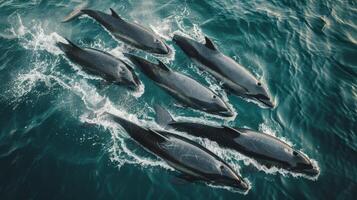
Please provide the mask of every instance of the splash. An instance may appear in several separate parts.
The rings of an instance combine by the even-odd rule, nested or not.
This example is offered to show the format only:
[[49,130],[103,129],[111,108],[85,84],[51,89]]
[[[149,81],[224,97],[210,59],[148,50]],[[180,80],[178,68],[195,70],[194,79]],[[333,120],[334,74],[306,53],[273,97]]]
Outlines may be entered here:
[[[14,37],[18,38],[23,48],[32,52],[29,69],[20,70],[15,79],[14,83],[9,91],[13,96],[16,101],[21,101],[21,98],[32,92],[36,92],[36,86],[42,82],[49,89],[54,86],[58,86],[66,90],[79,97],[83,103],[86,109],[79,120],[84,123],[94,123],[108,129],[112,136],[113,141],[112,145],[108,150],[111,156],[111,160],[121,166],[126,163],[131,164],[136,164],[145,167],[160,166],[166,169],[172,169],[162,161],[139,156],[132,152],[126,145],[126,141],[127,137],[123,133],[115,124],[107,122],[101,118],[92,118],[93,113],[100,113],[105,111],[109,111],[115,113],[123,114],[120,109],[115,107],[108,97],[101,95],[94,86],[88,83],[88,80],[98,79],[98,78],[81,72],[80,68],[76,65],[71,63],[56,46],[56,42],[61,41],[67,43],[64,39],[55,32],[46,34],[45,28],[41,23],[37,23],[30,28],[26,27],[22,22],[21,18],[18,14],[18,26],[10,28]],[[67,60],[77,73],[66,74],[58,71],[61,58]],[[92,47],[103,49],[110,52],[115,52],[119,50],[115,49],[108,49],[104,47],[103,41],[99,40],[92,44]],[[128,118],[134,121],[137,121],[136,117],[128,114]],[[121,103],[125,108],[126,100],[122,99]],[[49,55],[42,56],[45,51]]]
[[[19,26],[12,28],[10,32],[19,39],[21,45],[27,50],[33,52],[33,57],[30,65],[31,69],[22,71],[18,75],[12,90],[17,98],[24,96],[34,90],[39,82],[44,83],[46,87],[50,88],[56,85],[60,86],[65,89],[80,97],[86,108],[87,109],[84,114],[80,116],[80,121],[84,123],[92,123],[104,128],[111,134],[112,140],[112,144],[108,150],[109,151],[112,162],[116,163],[119,168],[125,164],[132,164],[144,167],[160,167],[169,170],[174,170],[160,159],[153,159],[141,156],[132,151],[127,145],[128,138],[123,130],[117,124],[110,122],[101,116],[92,117],[93,113],[97,115],[108,111],[123,116],[135,122],[143,124],[145,126],[156,126],[147,122],[139,121],[135,116],[122,111],[122,109],[115,106],[109,98],[100,94],[94,86],[88,83],[88,80],[94,79],[94,77],[83,74],[68,75],[60,73],[56,68],[59,64],[60,59],[56,56],[62,56],[62,52],[55,45],[57,41],[64,41],[56,32],[46,33],[45,28],[41,23],[37,23],[29,28],[23,25],[21,17],[17,14]],[[247,165],[253,165],[260,170],[266,173],[279,173],[286,175],[292,173],[285,170],[274,168],[268,169],[253,160],[233,151],[221,148],[214,142],[208,140],[190,137],[218,155],[228,162],[236,171],[240,171],[239,161]],[[106,48],[103,41],[99,40],[93,44],[93,47],[104,49],[121,58],[123,58],[120,52],[126,47],[122,46],[110,50]],[[190,35],[199,40],[203,41],[203,33],[195,23],[192,29],[187,30],[183,28],[184,32],[189,32]],[[206,82],[210,83],[210,88],[219,92],[220,86],[216,84],[207,76]],[[164,30],[156,30],[165,37],[171,33],[171,28],[164,27]],[[49,52],[49,56],[44,59],[40,55],[41,51]],[[76,65],[72,65],[77,72],[81,71]],[[123,99],[121,107],[124,107],[127,99]],[[79,75],[85,78],[77,81]],[[179,20],[178,27],[184,27],[181,23]],[[230,187],[222,187],[226,189]],[[295,175],[297,177],[302,175]]]
[[52,54],[57,55],[61,54],[61,53],[60,49],[56,47],[55,42],[60,41],[65,42],[65,40],[59,35],[55,32],[49,33],[51,34],[46,34],[43,28],[41,23],[37,23],[33,22],[34,23],[29,26],[32,28],[26,28],[28,27],[24,26],[20,15],[16,14],[17,22],[15,22],[15,27],[13,27],[8,31],[12,33],[13,37],[18,38],[20,41],[21,46],[26,49],[29,50],[35,51],[44,50]]
[[110,132],[112,139],[112,144],[108,150],[111,154],[110,158],[112,162],[116,163],[118,168],[122,167],[123,165],[128,164],[136,165],[143,168],[154,167],[160,167],[169,170],[173,170],[170,166],[160,159],[153,159],[143,156],[141,156],[133,152],[127,145],[127,140],[130,140],[126,133],[120,126],[120,125],[108,119],[104,113],[108,112],[122,117],[127,119],[135,123],[139,123],[145,126],[156,126],[145,121],[138,120],[136,116],[132,114],[127,113],[115,107],[110,101],[106,101],[102,108],[96,110],[93,112],[84,113],[80,118],[80,121],[83,123],[93,124],[101,127]]

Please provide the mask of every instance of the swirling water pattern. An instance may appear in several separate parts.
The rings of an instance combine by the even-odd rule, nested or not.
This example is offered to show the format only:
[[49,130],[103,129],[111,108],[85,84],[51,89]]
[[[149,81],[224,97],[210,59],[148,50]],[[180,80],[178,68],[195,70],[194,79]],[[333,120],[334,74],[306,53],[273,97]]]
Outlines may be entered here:
[[[174,51],[170,57],[161,59],[175,69],[191,76],[223,95],[235,110],[237,116],[228,120],[177,106],[174,100],[136,69],[144,84],[139,92],[133,93],[121,87],[102,84],[100,79],[82,72],[78,66],[69,62],[55,45],[64,36],[84,46],[102,49],[122,58],[122,52],[135,52],[152,59],[149,55],[131,48],[116,40],[92,19],[84,16],[70,23],[60,23],[61,19],[83,2],[77,1],[6,0],[0,2],[0,81],[0,199],[237,199],[352,199],[357,192],[357,22],[357,6],[355,1],[316,1],[260,0],[246,1],[240,0],[182,1],[178,0],[112,1],[108,0],[87,2],[89,7],[107,12],[111,6],[124,18],[147,26],[163,37]],[[101,117],[100,112],[109,111],[119,114],[144,125],[156,127],[153,107],[155,103],[166,105],[175,116],[214,123],[221,123],[261,130],[285,140],[314,160],[321,172],[318,177],[311,178],[277,169],[267,169],[254,161],[233,151],[219,148],[214,142],[190,137],[216,153],[233,166],[252,186],[246,194],[238,193],[230,188],[210,186],[199,183],[176,185],[171,180],[177,173],[162,161],[146,152],[128,137],[119,126]],[[272,109],[264,109],[252,102],[226,95],[215,80],[208,74],[199,70],[171,40],[173,33],[186,34],[202,42],[205,34],[213,39],[221,51],[235,59],[267,84],[278,107]]]

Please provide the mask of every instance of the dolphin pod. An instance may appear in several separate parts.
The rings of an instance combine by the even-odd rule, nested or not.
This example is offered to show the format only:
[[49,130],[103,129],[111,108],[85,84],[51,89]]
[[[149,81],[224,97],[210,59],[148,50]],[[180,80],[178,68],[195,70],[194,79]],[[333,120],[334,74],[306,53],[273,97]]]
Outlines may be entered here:
[[249,186],[227,163],[210,151],[202,146],[184,137],[165,131],[159,131],[148,128],[144,128],[136,124],[111,113],[107,113],[111,118],[113,120],[121,125],[132,138],[146,149],[164,160],[172,167],[180,172],[181,172],[180,178],[190,181],[202,181],[220,185],[229,186],[244,190],[248,190]]
[[115,57],[110,54],[96,49],[90,48],[80,48],[69,40],[67,39],[68,44],[66,44],[58,41],[57,45],[66,55],[70,60],[82,66],[84,70],[92,74],[102,76],[106,81],[115,83],[119,85],[125,85],[134,90],[139,86],[140,82],[138,78],[132,68],[123,61]]
[[130,54],[125,54],[135,65],[139,67],[142,72],[164,89],[174,97],[184,104],[197,109],[202,110],[209,113],[216,114],[224,116],[233,116],[233,113],[227,105],[227,103],[215,93],[211,90],[190,77],[172,70],[160,61],[158,61],[158,64],[152,63],[140,57]]
[[240,128],[233,128],[225,126],[218,126],[189,121],[177,121],[173,119],[169,112],[160,106],[155,105],[156,119],[159,124],[165,128],[170,128],[188,133],[188,134],[209,139],[216,142],[220,146],[233,149],[247,156],[255,159],[262,164],[268,167],[273,166],[286,169],[291,171],[314,176],[319,173],[317,169],[313,167],[312,163],[307,157],[284,142],[270,135],[248,129]]
[[239,96],[250,98],[262,103],[268,107],[274,107],[274,104],[271,98],[268,94],[267,89],[263,86],[261,82],[256,79],[251,73],[242,66],[229,57],[220,52],[211,40],[207,37],[205,37],[205,44],[200,43],[192,39],[179,35],[175,34],[173,39],[178,46],[197,64],[200,69],[205,70],[212,74],[216,79],[223,82],[223,86],[230,92]]
[[[182,174],[179,177],[187,181],[202,181],[219,185],[231,186],[243,190],[248,190],[248,184],[221,158],[199,144],[186,138],[171,132],[172,130],[211,140],[217,143],[220,147],[232,149],[251,158],[268,167],[276,167],[311,176],[317,176],[319,172],[318,168],[314,166],[311,160],[301,152],[277,138],[264,133],[248,129],[221,125],[212,125],[190,121],[176,121],[169,112],[160,106],[155,105],[156,121],[165,130],[154,130],[136,124],[111,113],[106,113],[112,120],[120,124],[130,136],[134,140],[144,148],[165,161]],[[273,100],[265,86],[246,69],[229,57],[220,52],[211,40],[206,36],[204,44],[184,36],[175,34],[172,39],[182,50],[202,70],[208,71],[219,81],[223,83],[223,87],[230,93],[246,98],[252,99],[270,108],[275,106]],[[140,71],[180,102],[192,108],[216,115],[228,117],[234,116],[233,111],[229,108],[228,103],[217,94],[191,77],[180,73],[171,69],[159,60],[155,63],[133,54],[123,53]],[[171,50],[163,40],[151,31],[138,24],[125,21],[111,8],[111,15],[104,12],[88,9],[84,3],[64,19],[65,23],[85,13],[94,19],[107,29],[114,37],[130,45],[155,56],[170,54]],[[82,48],[67,40],[67,44],[59,41],[57,45],[71,61],[80,65],[88,72],[102,77],[106,80],[135,89],[140,83],[132,67],[123,61],[103,51],[90,48]]]
[[128,22],[123,19],[111,8],[111,15],[99,11],[88,9],[78,9],[77,12],[73,12],[62,22],[67,22],[77,17],[82,14],[86,14],[94,19],[103,26],[116,38],[132,46],[137,48],[151,53],[165,55],[170,53],[171,51],[165,42],[158,36],[150,30],[138,24]]

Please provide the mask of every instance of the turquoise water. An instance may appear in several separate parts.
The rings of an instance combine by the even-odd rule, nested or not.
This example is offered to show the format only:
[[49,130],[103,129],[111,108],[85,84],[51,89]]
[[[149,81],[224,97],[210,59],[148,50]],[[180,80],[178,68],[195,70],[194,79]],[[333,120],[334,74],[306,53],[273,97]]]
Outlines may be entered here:
[[[123,58],[122,52],[132,52],[144,55],[116,40],[92,19],[84,17],[66,24],[60,23],[61,19],[82,2],[76,1],[24,1],[8,0],[0,2],[0,123],[0,199],[324,199],[352,199],[357,193],[357,32],[357,6],[355,1],[304,1],[271,0],[238,1],[234,0],[190,1],[173,0],[169,1],[92,1],[88,3],[91,8],[108,12],[110,7],[114,8],[123,18],[140,23],[152,29],[164,38],[174,51],[171,57],[161,59],[174,69],[190,75],[227,98],[237,114],[234,118],[222,118],[178,106],[176,101],[137,70],[135,70],[144,84],[140,91],[133,93],[121,87],[103,84],[99,78],[85,74],[79,67],[69,62],[55,45],[64,36],[84,46],[101,49]],[[210,141],[192,138],[219,155],[236,169],[250,184],[250,190],[243,194],[229,188],[212,186],[200,183],[176,184],[171,179],[177,174],[167,164],[146,152],[134,142],[115,124],[100,117],[101,112],[110,111],[121,115],[146,126],[155,126],[153,105],[157,103],[166,106],[174,116],[208,122],[257,129],[281,138],[306,154],[321,171],[318,177],[311,178],[276,169],[267,169],[250,159],[230,150],[222,149]],[[207,73],[201,72],[170,39],[174,33],[184,34],[203,42],[204,33],[213,39],[221,51],[235,59],[268,86],[277,106],[273,109],[260,108],[257,104],[232,96],[227,96],[216,81]]]

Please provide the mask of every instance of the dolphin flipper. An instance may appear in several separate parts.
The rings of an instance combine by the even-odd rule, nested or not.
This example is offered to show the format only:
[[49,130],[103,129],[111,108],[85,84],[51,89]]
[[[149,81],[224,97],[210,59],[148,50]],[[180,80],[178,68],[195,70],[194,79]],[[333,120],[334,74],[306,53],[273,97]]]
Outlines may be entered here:
[[73,50],[81,50],[81,48],[69,40],[70,39],[64,38],[67,42],[69,44],[66,44],[62,42],[57,42],[56,45],[64,52],[65,52]]
[[167,110],[162,107],[158,105],[155,105],[154,107],[156,114],[155,119],[158,124],[165,127],[171,122],[173,122],[175,121],[171,115]]

